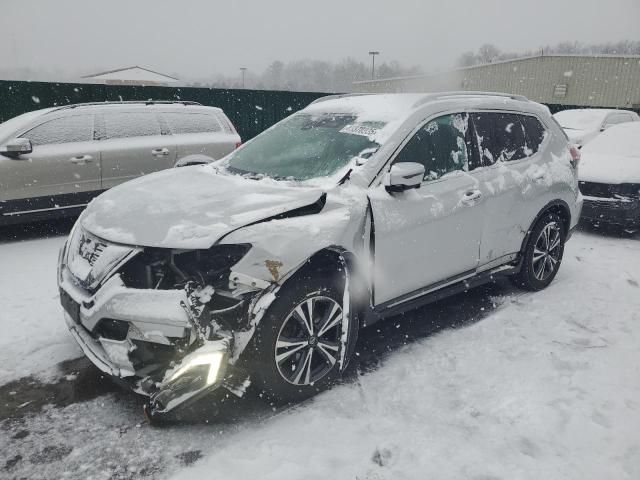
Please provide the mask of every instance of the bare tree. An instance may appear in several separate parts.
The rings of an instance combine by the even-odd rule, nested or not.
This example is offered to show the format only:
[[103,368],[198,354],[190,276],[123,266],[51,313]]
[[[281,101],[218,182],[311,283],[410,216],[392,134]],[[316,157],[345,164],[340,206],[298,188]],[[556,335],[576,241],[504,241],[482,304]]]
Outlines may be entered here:
[[501,53],[500,49],[494,45],[490,44],[483,44],[478,50],[478,55],[479,63],[490,63],[494,61],[499,57]]

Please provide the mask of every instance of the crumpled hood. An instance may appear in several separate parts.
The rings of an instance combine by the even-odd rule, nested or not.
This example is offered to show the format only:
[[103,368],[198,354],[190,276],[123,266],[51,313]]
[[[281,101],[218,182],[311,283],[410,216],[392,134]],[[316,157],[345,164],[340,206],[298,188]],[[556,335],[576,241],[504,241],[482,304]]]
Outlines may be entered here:
[[640,183],[640,158],[636,157],[593,153],[583,150],[582,157],[579,166],[579,180],[584,181],[610,184],[633,183]]
[[90,203],[81,219],[82,227],[97,236],[112,242],[131,245],[183,249],[209,248],[224,235],[243,226],[317,202],[323,194],[322,189],[297,186],[269,179],[253,180],[234,175],[218,174],[212,166],[171,169],[145,176],[108,190]]

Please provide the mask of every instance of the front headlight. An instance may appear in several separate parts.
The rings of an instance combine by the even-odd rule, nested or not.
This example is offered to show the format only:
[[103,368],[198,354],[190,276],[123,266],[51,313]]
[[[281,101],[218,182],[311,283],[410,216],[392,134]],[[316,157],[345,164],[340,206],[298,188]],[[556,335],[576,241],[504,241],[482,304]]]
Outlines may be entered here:
[[205,366],[209,367],[206,379],[206,385],[209,386],[217,382],[224,355],[222,352],[213,352],[196,356],[185,363],[177,370],[173,373],[168,382],[172,382],[191,371],[196,367]]

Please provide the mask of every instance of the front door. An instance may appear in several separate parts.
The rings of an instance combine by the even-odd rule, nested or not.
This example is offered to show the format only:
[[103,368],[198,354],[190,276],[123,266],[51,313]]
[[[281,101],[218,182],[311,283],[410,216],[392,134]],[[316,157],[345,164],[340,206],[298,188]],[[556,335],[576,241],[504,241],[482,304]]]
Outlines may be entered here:
[[84,205],[100,191],[100,156],[97,142],[93,138],[93,114],[79,114],[52,119],[20,134],[31,141],[33,146],[32,153],[20,155],[14,158],[0,156],[0,199],[3,216],[16,215],[21,212],[31,212],[52,210]]
[[475,156],[471,147],[467,114],[449,114],[430,120],[415,133],[392,162],[417,162],[425,165],[425,178],[420,188],[402,193],[389,193],[381,186],[373,188],[369,195],[373,213],[375,236],[374,267],[374,303],[378,305],[408,295],[417,294],[426,287],[435,286],[472,274],[478,265],[480,241],[484,220],[483,198],[478,182],[469,171],[475,167]]

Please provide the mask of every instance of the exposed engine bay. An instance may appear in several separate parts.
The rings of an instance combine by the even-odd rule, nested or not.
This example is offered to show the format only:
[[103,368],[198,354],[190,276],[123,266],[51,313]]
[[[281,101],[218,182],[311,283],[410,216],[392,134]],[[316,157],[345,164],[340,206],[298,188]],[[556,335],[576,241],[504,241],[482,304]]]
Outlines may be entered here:
[[[154,248],[137,248],[127,252],[119,245],[103,241],[85,232],[76,232],[63,253],[59,275],[61,294],[68,324],[81,347],[99,368],[129,385],[134,391],[150,396],[150,401],[145,413],[150,417],[164,414],[220,386],[241,397],[250,382],[248,375],[238,359],[250,341],[259,318],[273,298],[277,284],[258,286],[231,281],[231,268],[251,249],[249,244],[218,245],[206,250],[185,250]],[[141,312],[142,318],[136,319],[136,310]]]

